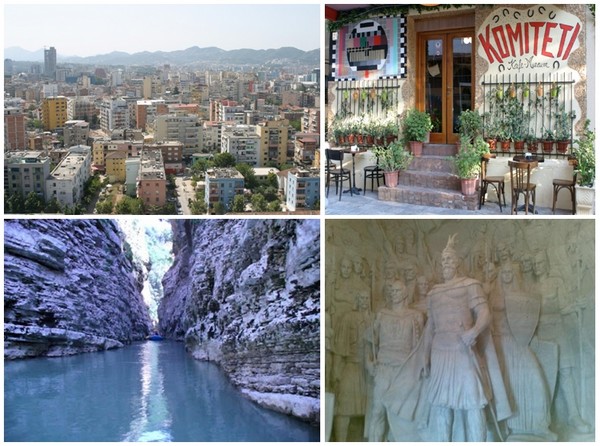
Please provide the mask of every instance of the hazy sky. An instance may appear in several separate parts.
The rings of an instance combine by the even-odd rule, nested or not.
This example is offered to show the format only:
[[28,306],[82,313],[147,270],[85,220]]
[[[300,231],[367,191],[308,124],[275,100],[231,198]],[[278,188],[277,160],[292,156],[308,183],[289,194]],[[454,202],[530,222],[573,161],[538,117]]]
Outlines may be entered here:
[[157,4],[104,4],[73,4],[51,5],[11,4],[4,6],[4,48],[16,46],[32,51],[51,46],[55,47],[59,56],[87,56],[119,51],[129,52],[181,50],[192,46],[205,47],[214,46],[227,50],[244,48],[265,49],[291,46],[304,50],[312,50],[320,47],[320,9],[318,4],[279,5],[275,4],[175,4],[171,5]]

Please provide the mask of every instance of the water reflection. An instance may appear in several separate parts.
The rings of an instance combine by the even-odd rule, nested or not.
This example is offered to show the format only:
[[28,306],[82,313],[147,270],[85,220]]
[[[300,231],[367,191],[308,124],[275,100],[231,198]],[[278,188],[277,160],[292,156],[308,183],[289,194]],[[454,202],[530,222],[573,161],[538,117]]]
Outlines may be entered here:
[[217,366],[193,360],[185,351],[182,344],[167,342],[148,342],[117,350],[60,358],[45,358],[6,362],[4,366],[5,403],[4,410],[4,441],[91,441],[102,442],[129,441],[133,442],[158,441],[319,441],[319,429],[287,416],[263,409],[242,397]]
[[159,364],[159,344],[152,342],[147,342],[142,346],[139,354],[141,366],[140,371],[140,377],[141,391],[139,397],[134,393],[132,405],[140,407],[131,423],[129,432],[125,436],[123,441],[132,442],[161,441],[171,441],[170,427],[171,423],[171,417],[167,405],[167,401],[164,394],[163,377]]

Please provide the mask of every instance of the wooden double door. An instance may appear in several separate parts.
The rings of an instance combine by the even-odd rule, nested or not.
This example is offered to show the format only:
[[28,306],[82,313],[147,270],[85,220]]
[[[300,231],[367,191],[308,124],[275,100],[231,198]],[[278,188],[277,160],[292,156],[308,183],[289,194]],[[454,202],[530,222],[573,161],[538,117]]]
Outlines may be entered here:
[[434,127],[431,133],[430,141],[434,143],[453,143],[458,141],[458,118],[462,110],[473,109],[474,103],[474,30],[471,28],[458,30],[421,32],[417,34],[417,108],[430,114]]

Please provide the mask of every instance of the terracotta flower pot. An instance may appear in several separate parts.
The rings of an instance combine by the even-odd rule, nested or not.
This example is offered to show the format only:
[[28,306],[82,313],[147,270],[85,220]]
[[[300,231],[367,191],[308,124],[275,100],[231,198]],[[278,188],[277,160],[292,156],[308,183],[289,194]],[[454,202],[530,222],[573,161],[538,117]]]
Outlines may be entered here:
[[411,153],[416,157],[422,157],[423,143],[419,141],[410,141],[409,144]]
[[556,149],[558,153],[562,153],[563,154],[567,153],[570,142],[570,141],[566,140],[568,141],[557,141],[557,149]]
[[514,143],[514,147],[516,152],[523,153],[524,151],[525,142],[523,141],[515,141]]
[[511,144],[510,140],[505,140],[501,141],[501,147],[502,151],[507,152],[511,151],[510,150],[510,146]]
[[385,181],[385,185],[392,188],[397,187],[399,180],[399,171],[385,171],[384,173]]
[[495,138],[489,138],[488,137],[487,142],[489,146],[490,151],[496,151],[496,144],[497,142]]
[[554,141],[550,141],[547,140],[543,141],[542,140],[543,151],[546,153],[551,153],[553,150]]
[[476,192],[477,180],[479,179],[475,178],[471,178],[473,179],[461,179],[461,190],[463,195],[467,196],[474,195]]

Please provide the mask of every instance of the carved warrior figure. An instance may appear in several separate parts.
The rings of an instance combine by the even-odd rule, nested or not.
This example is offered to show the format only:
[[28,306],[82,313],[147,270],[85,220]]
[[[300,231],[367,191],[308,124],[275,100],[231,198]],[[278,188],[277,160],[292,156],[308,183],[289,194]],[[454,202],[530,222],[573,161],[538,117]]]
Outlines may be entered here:
[[369,294],[355,294],[355,306],[341,316],[336,328],[333,348],[334,358],[334,364],[333,368],[335,397],[334,433],[337,441],[346,441],[350,422],[353,417],[364,417],[366,409],[366,398],[367,390],[365,382],[365,340],[366,332],[371,325],[371,317],[369,307]]
[[[415,347],[422,333],[424,322],[424,317],[422,313],[408,307],[408,291],[405,285],[399,280],[386,284],[385,294],[387,307],[378,312],[373,325],[372,336],[372,348],[368,353],[372,354],[368,369],[373,374],[374,386],[371,405],[367,418],[368,422],[365,429],[368,440],[379,442],[387,440],[394,441],[414,441],[419,439],[415,424],[409,420],[402,419],[389,411],[385,399],[392,380],[396,376],[398,368],[402,367]],[[408,377],[406,385],[394,386],[394,399],[403,400],[419,377],[415,376]]]
[[506,420],[506,426],[509,430],[509,441],[523,440],[556,441],[556,435],[549,430],[550,421],[550,397],[543,372],[539,365],[538,361],[530,347],[530,343],[535,342],[538,346],[542,341],[532,340],[538,321],[540,310],[540,302],[537,296],[521,291],[513,265],[507,263],[501,267],[499,285],[490,295],[490,306],[492,310],[492,328],[493,338],[500,361],[508,396],[513,410],[513,415]]
[[493,402],[490,412],[497,422],[510,416],[510,410],[493,345],[489,336],[490,312],[480,283],[473,279],[458,276],[459,258],[454,246],[456,234],[448,239],[448,243],[442,254],[441,264],[444,283],[434,286],[428,295],[428,322],[424,336],[425,356],[423,367],[423,376],[429,376],[426,398],[431,405],[428,432],[434,441],[485,441],[487,432],[485,408]]
[[[537,336],[541,340],[553,343],[558,347],[557,355],[542,355],[538,352],[538,356],[547,376],[551,394],[553,400],[555,391],[564,399],[567,412],[567,422],[574,432],[584,434],[591,432],[591,427],[581,418],[576,399],[576,393],[573,374],[576,359],[565,329],[564,318],[578,311],[579,302],[574,299],[568,300],[562,279],[550,274],[550,266],[546,252],[540,252],[535,256],[534,265],[534,273],[537,280],[537,284],[541,299],[540,321],[537,330]],[[554,371],[558,365],[558,379]],[[556,382],[556,386],[550,384]]]

